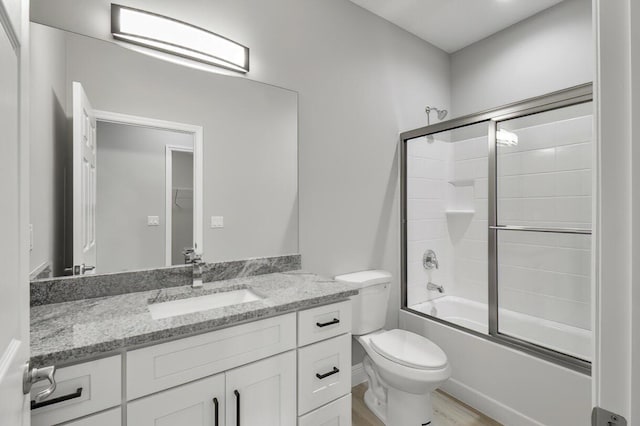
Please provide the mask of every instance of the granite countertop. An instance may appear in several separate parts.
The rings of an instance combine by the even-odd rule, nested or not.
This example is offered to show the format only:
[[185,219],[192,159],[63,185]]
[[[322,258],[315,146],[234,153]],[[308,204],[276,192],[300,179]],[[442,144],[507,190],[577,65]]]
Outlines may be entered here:
[[[324,277],[301,271],[290,271],[205,283],[201,289],[194,289],[189,286],[175,287],[132,293],[36,306],[31,307],[31,349],[33,366],[41,366],[54,364],[58,366],[80,361],[116,351],[206,332],[248,321],[256,320],[344,299],[358,293],[350,285],[336,282]],[[156,320],[152,319],[148,308],[149,304],[210,294],[217,292],[248,288],[264,298],[256,301]]]

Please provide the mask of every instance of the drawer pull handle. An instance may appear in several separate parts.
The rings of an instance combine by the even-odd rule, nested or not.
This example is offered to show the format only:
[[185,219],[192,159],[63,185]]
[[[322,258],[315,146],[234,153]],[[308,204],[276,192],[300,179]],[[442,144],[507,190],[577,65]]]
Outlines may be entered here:
[[234,390],[234,394],[236,398],[236,425],[239,426],[240,426],[240,414],[241,416],[240,409],[240,394],[238,390]]
[[337,324],[341,321],[339,319],[335,318],[333,320],[325,323],[316,322],[316,326],[321,328],[324,327],[331,325]]
[[319,379],[323,379],[330,376],[335,374],[339,372],[340,371],[337,367],[333,367],[333,370],[327,373],[322,374],[316,373],[316,377]]
[[82,396],[83,387],[78,387],[76,392],[58,397],[52,399],[37,403],[35,400],[31,400],[31,410],[34,410],[43,407],[66,401],[77,398]]
[[214,409],[214,426],[219,426],[219,404],[218,399],[214,397],[213,399]]

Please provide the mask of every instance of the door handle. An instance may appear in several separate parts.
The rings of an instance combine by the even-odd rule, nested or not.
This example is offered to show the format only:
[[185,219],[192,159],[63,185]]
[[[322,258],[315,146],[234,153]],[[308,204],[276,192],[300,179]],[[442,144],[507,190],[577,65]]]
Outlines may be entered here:
[[214,397],[213,399],[214,409],[214,426],[219,426],[219,404],[218,399]]
[[240,394],[238,390],[234,390],[234,394],[236,398],[236,425],[239,426],[240,426]]
[[51,395],[55,391],[56,387],[55,375],[56,369],[54,365],[42,368],[32,368],[29,360],[26,366],[23,378],[23,392],[25,395],[31,392],[32,385],[41,381],[46,380],[49,382],[49,386],[45,389],[37,393],[34,398],[35,403],[40,403]]
[[30,409],[33,410],[43,407],[66,401],[77,398],[81,398],[83,389],[84,388],[80,387],[73,393],[65,395],[41,402],[36,402],[36,400],[31,400]]
[[322,374],[317,373],[316,376],[319,379],[323,379],[332,375],[337,374],[340,370],[336,367],[334,366],[332,370],[332,371]]
[[317,322],[316,325],[316,326],[321,328],[324,327],[335,324],[337,324],[341,321],[337,318],[332,319],[334,320],[324,323]]

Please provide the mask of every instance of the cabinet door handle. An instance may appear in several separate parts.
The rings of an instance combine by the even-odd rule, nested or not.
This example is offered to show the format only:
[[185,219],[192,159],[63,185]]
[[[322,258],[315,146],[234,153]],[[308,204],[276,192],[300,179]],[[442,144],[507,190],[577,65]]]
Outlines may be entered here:
[[213,399],[214,409],[214,426],[219,426],[219,404],[218,399],[214,397]]
[[316,373],[316,377],[319,379],[323,379],[330,376],[335,374],[339,372],[340,370],[336,367],[334,366],[332,370],[332,371],[322,374]]
[[32,410],[62,402],[81,397],[82,395],[83,387],[78,387],[76,392],[47,400],[41,402],[37,402],[33,400],[30,401],[30,406],[31,410]]
[[238,390],[234,390],[234,394],[236,398],[236,425],[239,426],[240,426],[240,394]]
[[337,324],[341,321],[339,319],[335,318],[333,320],[325,323],[316,322],[316,326],[321,328],[324,327],[335,324]]

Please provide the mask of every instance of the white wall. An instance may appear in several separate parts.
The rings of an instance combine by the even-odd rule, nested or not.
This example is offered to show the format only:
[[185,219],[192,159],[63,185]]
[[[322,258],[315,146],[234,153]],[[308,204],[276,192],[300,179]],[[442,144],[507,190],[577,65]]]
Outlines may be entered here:
[[456,116],[465,115],[584,83],[593,81],[594,60],[591,11],[591,0],[565,0],[557,5],[502,31],[452,54],[451,59],[452,78],[451,93],[452,112]]
[[[399,195],[397,145],[399,132],[426,124],[424,106],[432,103],[449,109],[449,58],[447,54],[346,0],[275,0],[267,2],[258,0],[220,0],[162,1],[129,0],[125,4],[150,10],[208,28],[250,47],[252,69],[247,77],[295,90],[299,92],[300,248],[304,269],[329,275],[372,268],[384,268],[394,275],[394,287],[387,318],[389,328],[397,325],[399,298]],[[100,38],[110,39],[109,0],[64,0],[53,2],[38,0],[33,2],[32,20]],[[263,222],[255,232],[269,232],[269,222]],[[251,185],[239,175],[235,182]],[[355,349],[354,360],[361,359],[361,352]],[[276,201],[265,199],[263,203],[271,205]]]
[[[165,181],[165,149],[167,145],[193,148],[193,135],[180,132],[99,121],[97,127],[97,202],[96,225],[97,256],[96,273],[104,273],[164,267],[165,263],[166,202]],[[147,216],[159,216],[159,226],[148,226]],[[193,231],[189,230],[186,238],[192,242]]]
[[64,253],[64,177],[65,169],[59,165],[66,163],[68,148],[66,106],[67,102],[66,83],[66,46],[64,37],[61,33],[49,32],[43,36],[44,29],[40,26],[33,26],[32,37],[36,39],[45,37],[49,42],[32,45],[31,53],[32,72],[30,76],[30,87],[32,100],[30,104],[34,125],[31,130],[31,142],[30,169],[34,171],[31,178],[30,204],[39,207],[30,209],[30,222],[33,227],[33,247],[30,258],[30,270],[32,271],[44,264],[49,264],[54,275],[60,275],[63,267]]

